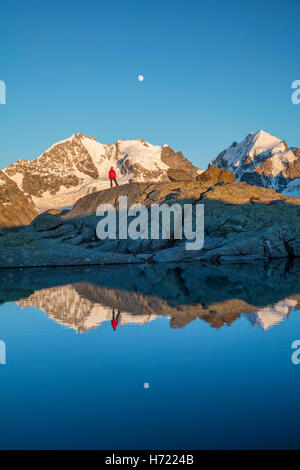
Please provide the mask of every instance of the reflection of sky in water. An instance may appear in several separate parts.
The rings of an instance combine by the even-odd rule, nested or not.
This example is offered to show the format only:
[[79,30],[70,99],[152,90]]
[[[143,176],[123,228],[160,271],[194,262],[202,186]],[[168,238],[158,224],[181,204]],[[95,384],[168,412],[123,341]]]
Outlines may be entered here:
[[[179,270],[163,271],[164,278],[159,278],[159,272],[148,272],[138,280],[127,268],[127,289],[114,288],[111,283],[120,281],[115,267],[114,280],[103,271],[98,280],[84,279],[74,271],[71,277],[57,271],[56,285],[50,285],[41,272],[35,277],[26,270],[26,279],[17,279],[18,274],[6,275],[0,289],[2,300],[11,300],[0,305],[0,339],[6,343],[7,365],[0,365],[0,389],[1,411],[0,447],[5,448],[294,448],[299,447],[300,391],[300,367],[291,362],[293,340],[300,339],[300,319],[297,270],[283,278],[276,268],[273,278],[256,276],[257,290],[250,274],[244,282],[233,273],[225,288],[225,282],[198,271],[193,271],[193,279],[182,282],[188,272]],[[40,288],[30,292],[29,286],[38,284]],[[112,320],[118,321],[116,329],[112,328]],[[87,331],[78,336],[74,331]]]

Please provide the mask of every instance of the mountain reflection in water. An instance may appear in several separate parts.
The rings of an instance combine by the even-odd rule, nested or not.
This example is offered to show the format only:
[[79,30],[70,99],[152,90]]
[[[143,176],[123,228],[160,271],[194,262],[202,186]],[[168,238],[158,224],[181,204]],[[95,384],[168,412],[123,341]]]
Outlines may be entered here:
[[[97,327],[103,323],[112,321],[115,329],[117,324],[144,324],[162,316],[169,316],[171,328],[179,328],[199,318],[207,322],[214,328],[232,324],[241,314],[246,315],[252,325],[261,327],[266,330],[288,317],[291,311],[300,306],[300,260],[289,263],[278,261],[268,264],[262,263],[228,266],[211,266],[199,264],[163,265],[142,265],[83,268],[64,268],[13,270],[1,270],[0,302],[13,301],[22,307],[33,306],[43,311],[57,322],[81,332]],[[118,314],[118,323],[114,321]]]

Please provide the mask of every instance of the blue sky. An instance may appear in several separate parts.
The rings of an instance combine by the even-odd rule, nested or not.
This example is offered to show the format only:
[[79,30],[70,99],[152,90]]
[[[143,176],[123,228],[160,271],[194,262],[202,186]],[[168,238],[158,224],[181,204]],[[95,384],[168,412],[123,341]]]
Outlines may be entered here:
[[[242,140],[250,130],[255,131],[261,128],[287,141],[289,146],[300,146],[300,106],[291,103],[291,83],[300,78],[300,49],[299,44],[300,0],[184,0],[127,0],[110,2],[99,0],[1,0],[0,13],[0,79],[5,81],[7,89],[7,104],[0,106],[0,167],[4,167],[20,158],[33,159],[56,141],[66,138],[75,132],[82,132],[104,143],[109,143],[121,139],[140,137],[156,144],[167,143],[176,150],[180,150],[198,166],[205,168],[207,163],[234,140]],[[138,82],[137,74],[144,74],[144,82]]]

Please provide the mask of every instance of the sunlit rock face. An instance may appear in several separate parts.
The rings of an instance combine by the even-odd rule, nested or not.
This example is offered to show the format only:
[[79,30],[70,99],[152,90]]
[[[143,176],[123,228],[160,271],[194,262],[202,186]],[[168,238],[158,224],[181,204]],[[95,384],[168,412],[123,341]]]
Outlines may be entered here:
[[0,171],[0,229],[4,228],[28,225],[37,215],[37,211],[30,195],[21,190],[15,182],[2,171]]

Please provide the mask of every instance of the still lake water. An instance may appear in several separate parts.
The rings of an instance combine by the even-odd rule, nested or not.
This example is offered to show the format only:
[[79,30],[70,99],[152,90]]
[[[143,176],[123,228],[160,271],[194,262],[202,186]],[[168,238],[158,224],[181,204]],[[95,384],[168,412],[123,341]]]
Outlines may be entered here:
[[0,270],[0,339],[6,344],[6,364],[0,364],[0,449],[7,449],[163,449],[219,449],[300,448],[300,366],[292,363],[292,342],[300,339],[300,263],[277,262],[270,265],[261,264],[227,267],[212,267],[195,264],[188,265]]

